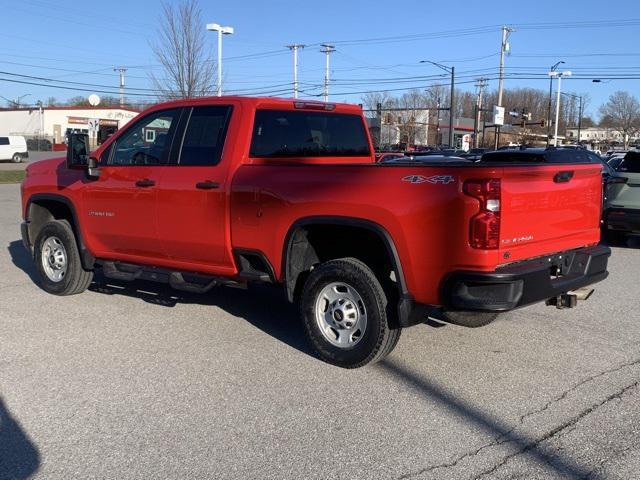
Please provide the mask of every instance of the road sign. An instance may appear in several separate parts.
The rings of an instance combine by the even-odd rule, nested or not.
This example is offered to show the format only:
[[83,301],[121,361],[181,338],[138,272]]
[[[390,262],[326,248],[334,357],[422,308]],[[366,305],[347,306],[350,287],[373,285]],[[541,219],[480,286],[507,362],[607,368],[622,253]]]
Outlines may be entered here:
[[494,125],[504,125],[505,108],[500,106],[494,106],[493,111],[493,121]]
[[88,127],[91,132],[97,132],[99,129],[100,123],[99,119],[89,119],[88,123]]

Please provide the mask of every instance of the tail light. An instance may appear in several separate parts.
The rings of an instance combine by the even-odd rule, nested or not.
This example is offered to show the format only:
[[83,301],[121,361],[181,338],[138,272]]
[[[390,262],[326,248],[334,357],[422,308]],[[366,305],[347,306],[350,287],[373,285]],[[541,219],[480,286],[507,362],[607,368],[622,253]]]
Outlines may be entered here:
[[463,188],[465,194],[478,200],[479,204],[479,212],[470,219],[469,242],[471,247],[479,249],[499,249],[500,223],[500,206],[501,186],[500,179],[474,179],[465,181]]

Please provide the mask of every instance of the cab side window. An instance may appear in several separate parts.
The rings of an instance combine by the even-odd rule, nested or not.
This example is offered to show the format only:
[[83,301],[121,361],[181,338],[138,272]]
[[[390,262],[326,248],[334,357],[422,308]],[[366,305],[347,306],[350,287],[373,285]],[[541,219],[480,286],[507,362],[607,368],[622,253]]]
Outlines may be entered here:
[[127,129],[123,134],[113,145],[113,152],[109,158],[108,165],[132,166],[141,165],[164,165],[168,163],[171,140],[178,123],[181,109],[171,109],[156,112],[146,116]]
[[225,106],[205,106],[201,107],[193,107],[184,134],[179,159],[179,165],[186,166],[210,166],[218,164],[221,160],[226,132],[231,112],[231,107]]

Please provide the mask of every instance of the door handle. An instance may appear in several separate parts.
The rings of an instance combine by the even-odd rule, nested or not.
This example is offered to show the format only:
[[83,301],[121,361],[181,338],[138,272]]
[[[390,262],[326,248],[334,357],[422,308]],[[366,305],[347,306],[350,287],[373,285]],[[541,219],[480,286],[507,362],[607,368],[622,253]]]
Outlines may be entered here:
[[155,182],[156,181],[145,178],[146,179],[142,179],[135,182],[135,185],[139,187],[150,187],[155,185]]
[[556,173],[554,177],[554,182],[557,183],[562,183],[569,182],[572,178],[574,174],[574,171],[561,171]]
[[219,188],[219,184],[220,183],[209,180],[204,180],[206,181],[199,182],[195,185],[197,189],[202,189],[206,190],[215,189]]

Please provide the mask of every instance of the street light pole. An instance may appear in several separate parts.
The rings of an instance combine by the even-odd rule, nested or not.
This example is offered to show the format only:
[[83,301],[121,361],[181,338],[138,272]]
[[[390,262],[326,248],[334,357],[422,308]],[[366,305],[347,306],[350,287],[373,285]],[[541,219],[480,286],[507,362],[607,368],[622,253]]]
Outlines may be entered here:
[[447,67],[438,63],[427,60],[421,60],[420,63],[427,63],[431,64],[440,68],[451,75],[450,96],[449,119],[449,135],[448,144],[449,148],[454,148],[454,142],[455,138],[454,133],[455,99],[455,66]]
[[222,35],[229,35],[234,33],[234,28],[229,26],[222,26],[216,23],[211,23],[206,25],[207,31],[216,31],[217,33],[217,96],[222,96]]
[[[547,123],[547,145],[548,147],[550,142],[551,122],[552,97],[553,77],[554,76],[550,75],[549,94],[548,100]],[[565,63],[564,61],[559,61],[550,68],[550,72],[555,72],[558,66]]]
[[559,110],[560,106],[561,90],[561,81],[564,76],[571,76],[571,71],[567,71],[561,72],[553,71],[555,72],[549,72],[550,76],[558,78],[557,95],[556,102],[555,125],[554,130],[554,146],[557,146],[558,134]]

